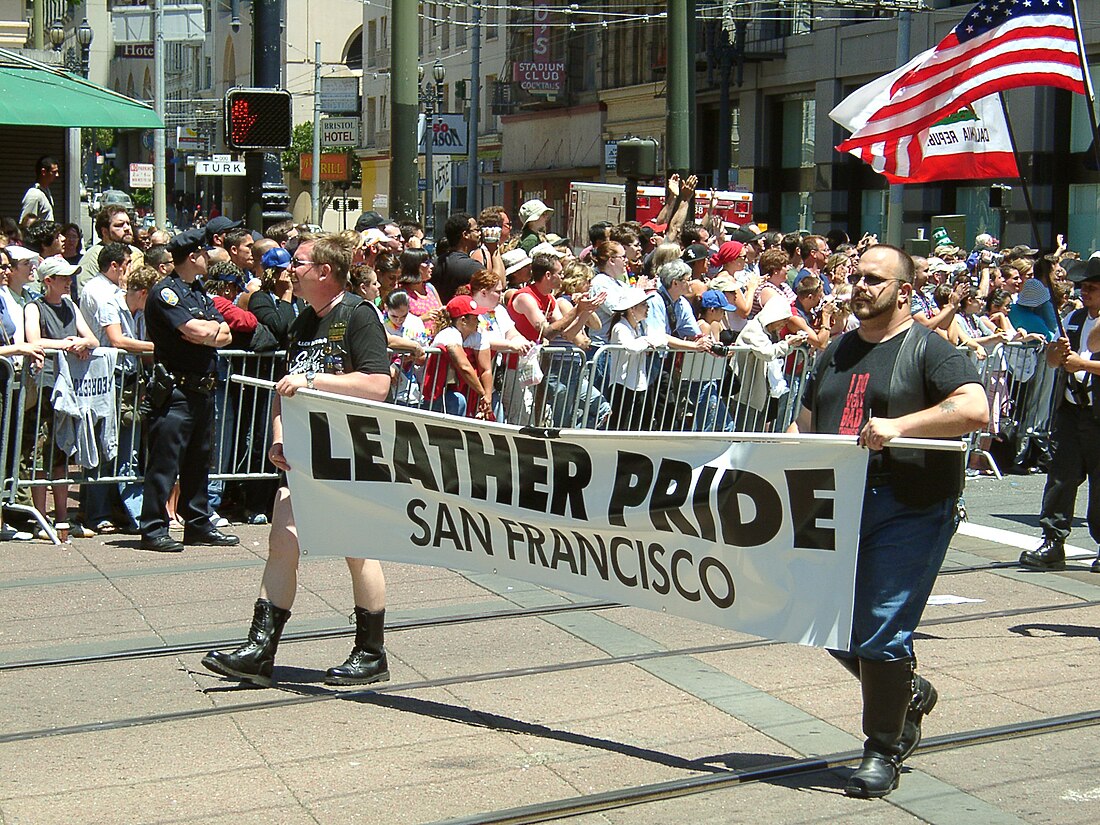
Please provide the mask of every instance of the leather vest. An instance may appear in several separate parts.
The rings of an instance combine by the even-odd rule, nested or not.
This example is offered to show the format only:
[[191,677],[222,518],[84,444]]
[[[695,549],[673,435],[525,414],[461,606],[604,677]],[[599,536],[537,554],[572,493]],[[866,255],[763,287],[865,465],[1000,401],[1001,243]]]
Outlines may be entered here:
[[[1083,308],[1070,313],[1064,324],[1065,333],[1073,353],[1079,353],[1081,344],[1081,337],[1084,324],[1088,317],[1088,311]],[[1088,390],[1094,410],[1100,410],[1100,381],[1096,375],[1086,374],[1084,385]],[[1072,378],[1072,374],[1060,369],[1056,387],[1056,407],[1068,402],[1065,397],[1065,391],[1068,383]],[[1100,353],[1090,353],[1090,360],[1096,361],[1100,359]]]
[[[926,508],[945,500],[956,500],[964,487],[964,454],[937,451],[888,447],[884,451],[884,464],[889,474],[891,488],[899,502],[915,508]],[[928,408],[944,399],[931,396],[925,381],[927,370],[926,357],[928,337],[934,333],[918,323],[913,323],[905,333],[890,380],[886,417],[895,418]],[[839,340],[825,351],[814,381],[814,409],[821,378],[831,366]]]

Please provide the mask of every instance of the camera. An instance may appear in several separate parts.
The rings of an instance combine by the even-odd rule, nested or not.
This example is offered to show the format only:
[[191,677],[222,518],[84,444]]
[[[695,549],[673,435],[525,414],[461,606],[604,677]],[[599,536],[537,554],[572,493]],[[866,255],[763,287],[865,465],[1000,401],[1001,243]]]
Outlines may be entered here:
[[725,357],[729,355],[730,348],[728,345],[715,342],[711,344],[710,352],[717,357]]
[[502,232],[502,228],[498,226],[485,226],[482,230],[481,236],[483,241],[489,243],[499,243]]

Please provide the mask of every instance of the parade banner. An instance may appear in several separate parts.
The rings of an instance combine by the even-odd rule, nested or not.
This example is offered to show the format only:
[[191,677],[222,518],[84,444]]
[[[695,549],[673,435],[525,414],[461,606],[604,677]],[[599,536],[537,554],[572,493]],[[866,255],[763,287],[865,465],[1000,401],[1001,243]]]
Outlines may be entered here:
[[789,442],[774,436],[683,433],[625,434],[573,430],[545,433],[310,391],[282,399],[282,424],[293,508],[301,545],[307,554],[361,557],[495,574],[556,589],[677,615],[775,640],[846,649],[850,638],[857,541],[868,454],[849,440]]

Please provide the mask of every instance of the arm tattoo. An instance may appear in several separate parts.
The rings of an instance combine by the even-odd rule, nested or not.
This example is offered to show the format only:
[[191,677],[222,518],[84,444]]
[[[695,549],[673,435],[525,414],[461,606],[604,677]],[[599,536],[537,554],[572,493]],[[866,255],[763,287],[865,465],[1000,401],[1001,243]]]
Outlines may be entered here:
[[939,404],[939,410],[944,413],[950,413],[955,412],[958,408],[958,404],[952,399],[948,398]]

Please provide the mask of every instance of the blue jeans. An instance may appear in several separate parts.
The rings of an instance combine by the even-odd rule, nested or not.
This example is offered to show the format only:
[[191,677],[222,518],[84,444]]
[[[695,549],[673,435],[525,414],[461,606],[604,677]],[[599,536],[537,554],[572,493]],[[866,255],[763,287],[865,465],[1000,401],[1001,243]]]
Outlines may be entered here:
[[465,417],[467,409],[467,400],[463,394],[450,389],[446,389],[441,396],[434,401],[430,402],[428,409],[432,411],[441,412],[460,417]]
[[919,622],[957,525],[954,498],[923,509],[899,504],[890,486],[867,488],[864,496],[856,579],[851,655],[872,660],[887,661],[913,657],[913,634]]

